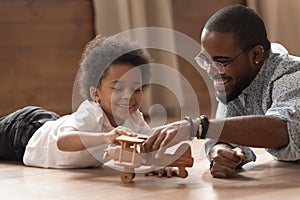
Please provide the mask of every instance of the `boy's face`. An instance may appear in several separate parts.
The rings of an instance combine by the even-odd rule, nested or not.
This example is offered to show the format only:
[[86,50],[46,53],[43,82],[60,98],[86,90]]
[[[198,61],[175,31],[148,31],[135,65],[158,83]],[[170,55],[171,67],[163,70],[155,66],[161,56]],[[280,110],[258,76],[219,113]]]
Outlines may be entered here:
[[98,95],[100,99],[99,103],[102,108],[108,117],[110,121],[113,126],[121,125],[124,121],[126,119],[130,117],[130,114],[134,113],[140,107],[142,100],[142,76],[141,71],[139,68],[124,64],[122,65],[116,64],[118,65],[110,65],[110,66],[105,76],[101,81],[97,89]]

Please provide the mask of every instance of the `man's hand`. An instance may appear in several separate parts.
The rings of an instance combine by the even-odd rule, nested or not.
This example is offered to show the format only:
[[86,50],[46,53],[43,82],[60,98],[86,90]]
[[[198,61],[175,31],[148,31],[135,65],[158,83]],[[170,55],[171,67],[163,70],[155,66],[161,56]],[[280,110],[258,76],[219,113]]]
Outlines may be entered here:
[[218,178],[227,178],[231,177],[235,174],[236,168],[245,158],[245,155],[243,151],[239,148],[238,147],[233,149],[228,145],[224,144],[218,144],[213,147],[209,153],[209,156],[213,163],[210,170],[213,177]]
[[[155,154],[155,158],[160,158],[167,148],[184,141],[188,140],[190,136],[191,128],[189,122],[185,120],[181,120],[183,121],[178,121],[162,126],[154,128],[151,131],[151,136],[146,140],[144,144],[144,148],[145,152],[152,152],[157,151]],[[198,127],[197,123],[195,123],[194,126]],[[196,127],[195,130],[197,131]]]
[[166,168],[155,169],[151,169],[150,167],[149,172],[144,173],[146,174],[144,175],[147,176],[151,175],[156,176],[160,178],[162,177],[166,177],[170,178],[174,176],[178,176],[178,171],[172,167],[164,167]]

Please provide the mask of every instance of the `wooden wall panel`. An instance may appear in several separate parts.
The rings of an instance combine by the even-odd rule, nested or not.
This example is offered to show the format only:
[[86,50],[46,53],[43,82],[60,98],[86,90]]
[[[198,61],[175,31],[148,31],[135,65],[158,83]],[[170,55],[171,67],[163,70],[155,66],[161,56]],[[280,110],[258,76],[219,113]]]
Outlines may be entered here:
[[93,12],[92,1],[86,0],[0,0],[0,78],[1,82],[0,89],[0,116],[27,105],[38,105],[54,111],[60,114],[70,113],[72,108],[72,92],[74,80],[78,69],[78,65],[84,45],[94,37]]
[[[94,37],[93,13],[92,0],[0,0],[0,78],[1,82],[0,89],[0,116],[27,105],[38,105],[57,112],[63,114],[71,112],[73,83],[78,69],[78,64],[84,45]],[[227,5],[237,3],[244,4],[243,0],[231,0],[227,1],[217,0],[212,1],[202,0],[172,0],[173,4],[174,22],[175,30],[179,31],[186,34],[196,40],[198,40],[200,32],[206,20],[217,10]],[[190,64],[179,58],[180,66],[180,70],[187,78],[196,92],[200,103],[200,108],[203,113],[210,113],[210,101],[207,89],[202,79],[196,71]]]

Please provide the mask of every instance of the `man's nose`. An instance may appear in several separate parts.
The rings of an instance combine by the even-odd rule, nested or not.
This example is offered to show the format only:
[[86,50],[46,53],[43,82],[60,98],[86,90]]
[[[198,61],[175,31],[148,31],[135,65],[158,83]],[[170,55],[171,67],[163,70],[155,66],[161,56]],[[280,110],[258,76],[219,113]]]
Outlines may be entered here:
[[207,75],[208,73],[209,77],[213,77],[217,75],[221,74],[218,69],[214,66],[210,65],[207,69]]

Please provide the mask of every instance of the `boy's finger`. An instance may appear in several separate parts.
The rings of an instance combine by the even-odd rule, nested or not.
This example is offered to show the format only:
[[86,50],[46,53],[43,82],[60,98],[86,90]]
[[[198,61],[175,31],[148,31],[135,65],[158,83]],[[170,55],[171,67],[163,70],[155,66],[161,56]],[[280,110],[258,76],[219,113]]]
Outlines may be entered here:
[[122,135],[133,136],[137,136],[137,134],[131,131],[129,131],[121,129],[118,129],[116,130],[118,135]]

